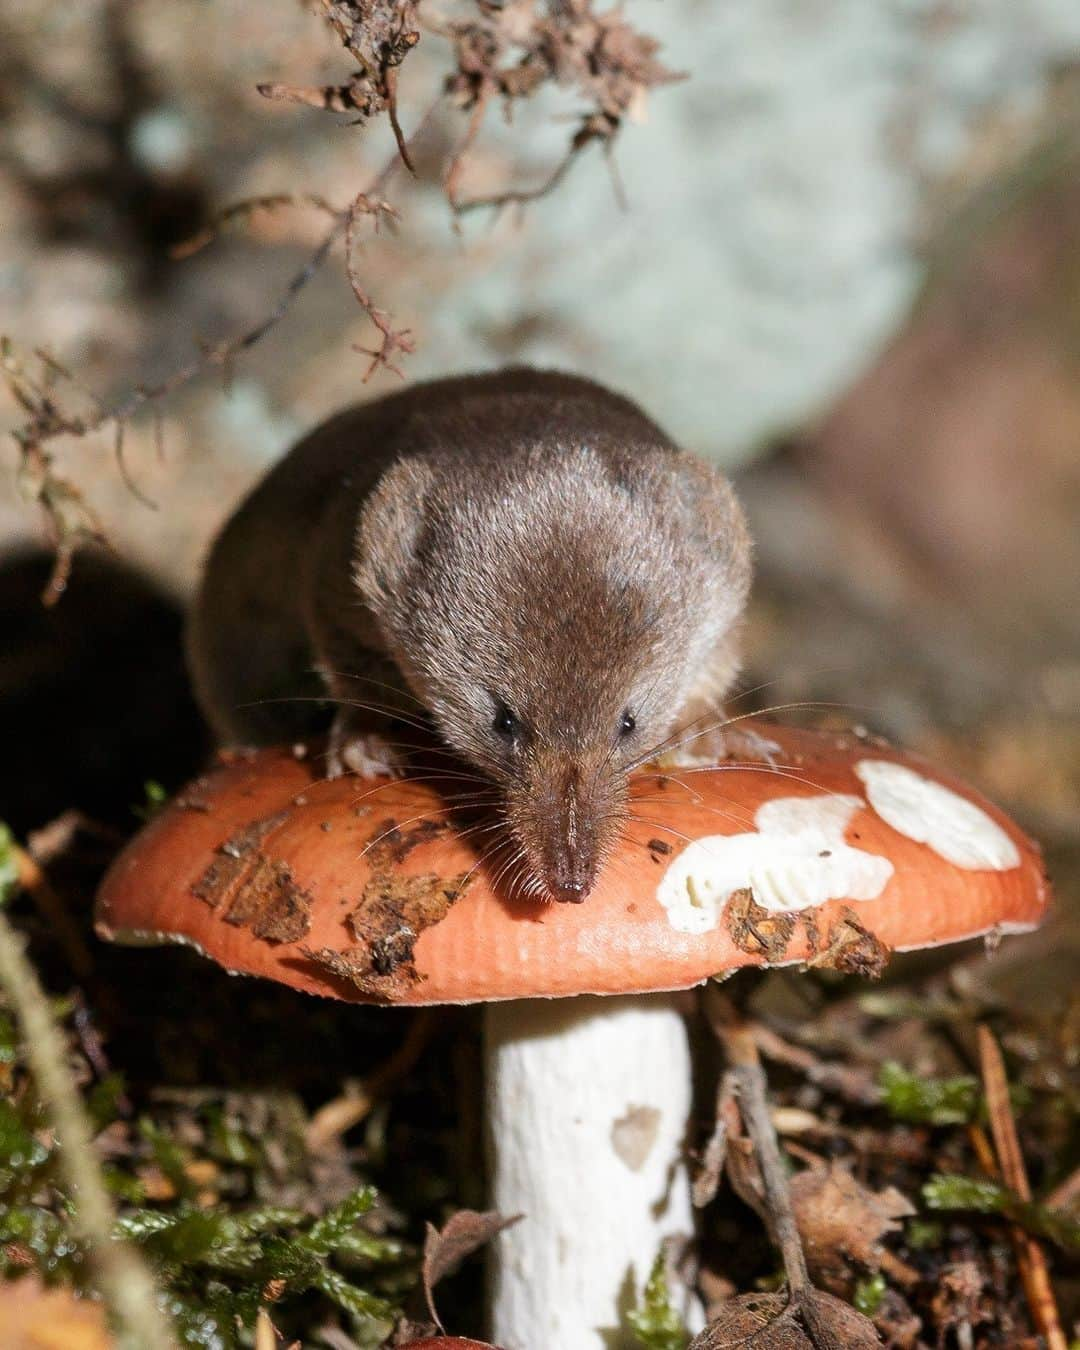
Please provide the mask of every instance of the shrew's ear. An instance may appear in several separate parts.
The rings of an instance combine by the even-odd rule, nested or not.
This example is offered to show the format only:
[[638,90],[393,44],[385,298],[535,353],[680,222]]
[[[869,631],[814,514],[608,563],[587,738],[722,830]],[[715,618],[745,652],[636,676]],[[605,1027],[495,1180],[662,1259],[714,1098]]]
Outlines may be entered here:
[[709,583],[721,608],[737,611],[747,595],[752,571],[752,544],[745,516],[730,482],[720,470],[697,456],[681,451],[662,450],[640,453],[624,460],[620,483],[637,509],[645,509],[649,518],[667,520],[678,555],[696,571],[702,564],[708,569]]
[[723,574],[723,584],[734,595],[744,599],[749,587],[752,570],[752,542],[743,509],[729,480],[717,467],[687,452],[679,452],[676,457],[678,468],[673,480],[688,537],[695,539],[708,551]]
[[428,505],[434,480],[433,470],[422,458],[400,460],[386,471],[362,507],[357,525],[352,579],[366,601],[376,613],[391,611],[403,595],[407,578],[418,562],[428,518]]

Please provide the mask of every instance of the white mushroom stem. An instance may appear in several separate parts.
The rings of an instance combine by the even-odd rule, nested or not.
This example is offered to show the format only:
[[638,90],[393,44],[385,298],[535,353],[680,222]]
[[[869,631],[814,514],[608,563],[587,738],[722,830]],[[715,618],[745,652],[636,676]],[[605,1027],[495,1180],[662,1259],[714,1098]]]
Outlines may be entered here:
[[[492,1203],[502,1214],[526,1216],[498,1237],[493,1255],[492,1335],[504,1350],[619,1350],[634,1344],[626,1329],[626,1312],[636,1305],[654,1260],[668,1237],[690,1238],[694,1219],[684,1155],[692,1088],[687,1026],[670,996],[651,996],[535,1000],[489,1005],[486,1015],[486,1055]],[[701,1313],[689,1292],[673,1284],[673,1293],[692,1330],[700,1329]]]

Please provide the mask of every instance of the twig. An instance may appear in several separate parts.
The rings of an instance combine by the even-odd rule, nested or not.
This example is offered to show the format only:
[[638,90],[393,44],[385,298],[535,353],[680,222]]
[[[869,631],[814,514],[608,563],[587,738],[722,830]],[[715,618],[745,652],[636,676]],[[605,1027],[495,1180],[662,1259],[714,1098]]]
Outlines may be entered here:
[[44,994],[25,952],[23,942],[11,926],[6,915],[0,912],[0,982],[13,1006],[21,1028],[29,1063],[39,1092],[48,1109],[59,1140],[58,1161],[73,1203],[72,1224],[86,1243],[97,1269],[102,1291],[122,1330],[124,1344],[132,1350],[171,1350],[174,1344],[151,1277],[134,1249],[112,1237],[115,1214],[94,1155],[88,1121],[65,1065],[66,1050]]
[[52,886],[39,862],[31,853],[12,842],[9,847],[15,862],[18,886],[29,894],[34,904],[58,940],[74,973],[81,979],[87,978],[94,969],[93,957],[83,935],[68,912],[64,902]]
[[468,155],[479,133],[486,115],[488,101],[495,91],[494,85],[489,81],[483,81],[477,92],[465,133],[450,161],[444,180],[444,190],[448,201],[455,214],[460,213],[461,205],[458,193],[458,183]]
[[[524,206],[544,198],[556,189],[566,177],[584,147],[593,136],[579,142],[576,137],[563,157],[545,179],[531,188],[517,188],[487,195],[480,195],[462,200],[453,195],[450,199],[452,209],[459,216],[484,208],[499,210],[511,205]],[[471,125],[459,157],[476,137]],[[453,165],[447,181],[453,180],[455,184],[460,172]]]
[[982,1125],[976,1122],[968,1124],[967,1133],[980,1167],[989,1176],[999,1176],[993,1149]]
[[[980,1061],[992,1134],[1003,1180],[1025,1202],[1031,1202],[1031,1193],[1009,1097],[1008,1084],[1003,1057],[996,1040],[987,1026],[979,1025],[978,1032]],[[1062,1328],[1043,1250],[1038,1240],[1013,1224],[1011,1233],[1029,1306],[1037,1329],[1045,1340],[1048,1350],[1068,1350],[1068,1343]]]
[[113,853],[125,840],[127,835],[115,827],[95,820],[76,808],[69,808],[43,826],[27,833],[27,851],[40,868],[46,867],[69,850],[79,832],[107,844]]
[[293,207],[310,207],[337,218],[342,212],[320,195],[309,193],[278,193],[245,199],[232,203],[221,209],[199,232],[171,248],[170,255],[175,260],[187,259],[203,249],[214,240],[225,226],[238,219],[245,220],[257,211],[264,210],[270,211],[284,206]]
[[318,1152],[331,1140],[356,1125],[368,1115],[377,1100],[412,1069],[429,1041],[434,1028],[434,1022],[429,1009],[416,1014],[402,1043],[393,1054],[361,1083],[358,1090],[335,1098],[316,1111],[308,1125],[305,1136],[308,1152]]
[[147,496],[138,486],[132,477],[124,455],[124,446],[125,424],[117,421],[115,429],[114,448],[115,457],[121,480],[135,499],[142,505],[151,510],[156,511],[160,509],[158,503]]
[[733,1093],[730,1077],[724,1074],[717,1091],[714,1127],[703,1154],[700,1169],[693,1182],[692,1199],[695,1207],[703,1208],[715,1198],[724,1169],[728,1146],[729,1125],[724,1105]]
[[822,1060],[809,1049],[792,1045],[762,1023],[755,1022],[751,1028],[758,1050],[768,1058],[796,1069],[804,1074],[809,1082],[833,1092],[860,1106],[879,1106],[881,1101],[881,1092],[871,1075],[860,1069]]
[[768,1106],[765,1076],[761,1066],[753,1036],[744,1023],[725,1024],[714,1022],[714,1028],[718,1028],[732,1072],[741,1115],[754,1145],[756,1159],[760,1170],[771,1229],[784,1263],[792,1298],[797,1299],[812,1287],[787,1185],[785,1170]]
[[404,134],[398,118],[397,85],[397,67],[389,67],[386,73],[385,80],[387,92],[387,111],[400,158],[411,175],[416,176],[416,170],[410,155],[408,140]]
[[[286,314],[294,301],[322,266],[336,242],[346,233],[353,205],[361,196],[371,201],[379,193],[400,159],[396,150],[384,164],[365,193],[360,194],[349,207],[337,209],[316,194],[269,196],[231,204],[217,219],[218,225],[252,210],[286,203],[311,206],[331,213],[331,226],[298,272],[291,278],[274,308],[258,323],[225,342],[202,346],[197,355],[154,386],[137,386],[117,403],[108,408],[86,391],[95,403],[95,415],[89,419],[62,418],[55,406],[47,409],[52,419],[48,425],[34,428],[33,445],[37,447],[63,434],[83,435],[113,423],[127,422],[148,403],[156,402],[172,394],[209,370],[228,366],[236,357],[254,347]],[[421,136],[442,99],[440,95],[426,111],[413,134],[412,142]],[[33,389],[26,373],[13,365],[6,351],[5,371],[10,380],[16,377],[26,386]],[[78,388],[72,376],[48,354],[36,353],[53,370]],[[19,400],[31,414],[41,409],[42,398],[35,401]],[[201,236],[195,236],[193,251],[201,245]]]
[[[372,347],[355,347],[369,358],[365,382],[381,367],[402,376],[395,358],[416,348],[410,329],[396,327],[389,312],[379,306],[356,275],[352,247],[359,202],[375,201],[378,186],[399,161],[415,173],[411,152],[434,110],[448,98],[471,113],[468,129],[445,174],[444,187],[454,214],[532,202],[557,188],[583,149],[596,140],[607,152],[618,197],[623,196],[609,151],[625,121],[636,117],[649,90],[682,78],[659,63],[657,41],[631,27],[617,7],[597,14],[591,0],[540,7],[524,16],[511,6],[478,3],[473,18],[447,24],[441,31],[452,45],[454,66],[441,92],[410,136],[404,135],[398,115],[399,68],[421,37],[416,21],[417,0],[321,0],[322,11],[358,67],[344,84],[317,89],[280,84],[259,84],[262,95],[355,114],[362,122],[387,112],[395,140],[395,151],[373,186],[339,211],[316,194],[272,194],[229,205],[211,224],[174,252],[182,257],[204,246],[225,223],[258,210],[305,204],[332,216],[327,232],[270,314],[232,340],[201,346],[196,356],[155,386],[135,388],[115,406],[105,407],[92,393],[93,411],[84,417],[71,416],[12,359],[9,346],[0,347],[0,366],[28,420],[13,433],[21,455],[20,482],[25,496],[41,508],[53,540],[55,565],[43,599],[51,605],[65,591],[75,551],[89,540],[105,542],[105,535],[79,489],[57,473],[46,445],[62,435],[82,436],[112,426],[119,474],[133,495],[146,507],[157,508],[134,481],[124,457],[125,423],[145,406],[165,398],[210,369],[221,369],[227,381],[235,360],[259,342],[282,318],[343,235],[347,237],[347,271],[352,289],[379,336]],[[464,158],[476,140],[493,97],[500,97],[508,113],[517,100],[529,98],[543,83],[574,90],[588,101],[564,156],[540,184],[462,200],[458,189]],[[63,369],[43,355],[48,372]],[[75,388],[71,374],[62,375]]]
[[347,276],[355,298],[383,339],[377,347],[369,349],[354,343],[354,350],[369,356],[371,360],[363,379],[365,384],[380,366],[404,378],[403,373],[390,359],[397,350],[410,355],[416,348],[410,329],[394,330],[389,313],[378,307],[364,285],[354,262],[356,218],[361,214],[372,215],[377,225],[381,215],[394,215],[393,209],[385,202],[361,192],[345,211],[345,262]]
[[[291,278],[273,309],[254,325],[227,341],[199,346],[197,354],[157,384],[136,386],[116,403],[108,407],[47,352],[34,351],[45,378],[36,378],[6,339],[0,339],[0,370],[17,402],[27,414],[27,421],[12,433],[22,458],[19,480],[24,496],[40,505],[51,534],[55,556],[54,567],[43,596],[45,604],[55,604],[66,588],[76,550],[87,540],[105,544],[105,532],[76,487],[56,472],[46,445],[63,435],[82,437],[112,426],[119,470],[130,491],[147,506],[155,506],[132,482],[123,455],[125,425],[148,405],[155,405],[211,370],[220,369],[227,375],[238,358],[252,348],[283,319],[296,299],[324,264],[338,240],[350,233],[359,201],[377,218],[392,210],[378,195],[401,158],[396,148],[365,192],[357,195],[347,208],[338,209],[316,194],[277,194],[231,204],[208,228],[211,237],[222,224],[260,209],[288,204],[310,206],[330,214],[331,221],[325,234],[298,272]],[[350,259],[348,265],[350,285],[381,337],[381,343],[365,353],[371,357],[365,381],[382,365],[401,376],[391,357],[415,349],[409,330],[394,330],[387,312],[379,308],[361,284]],[[56,401],[49,380],[59,378],[90,400],[92,410],[82,417],[66,413]],[[416,126],[410,144],[422,136],[443,97],[435,98]],[[205,230],[188,243],[192,252],[209,241]],[[154,433],[160,455],[160,422]]]
[[[767,1098],[767,1084],[751,1027],[741,1018],[728,998],[711,985],[704,995],[704,1010],[714,1032],[722,1043],[730,1066],[728,1073],[738,1100],[737,1111],[753,1146],[753,1158],[762,1194],[755,1203],[747,1175],[739,1179],[739,1171],[749,1171],[749,1167],[731,1168],[739,1156],[735,1146],[728,1149],[728,1174],[737,1190],[758,1210],[781,1254],[787,1282],[787,1298],[770,1329],[779,1333],[783,1322],[799,1322],[809,1335],[810,1342],[821,1350],[858,1350],[881,1343],[870,1321],[848,1305],[817,1289],[810,1278],[801,1235],[797,1226],[786,1173]],[[730,1119],[732,1104],[723,1104],[733,1144],[742,1143],[735,1136]],[[775,1344],[796,1344],[783,1334],[777,1334]],[[717,1344],[736,1344],[722,1338]],[[750,1158],[740,1160],[749,1166]]]
[[[579,3],[536,7],[524,17],[519,7],[477,4],[477,13],[434,27],[453,44],[457,69],[446,85],[457,105],[471,113],[468,129],[450,164],[446,183],[448,200],[457,215],[481,208],[530,203],[556,189],[585,145],[598,140],[609,149],[625,121],[637,117],[649,89],[683,78],[663,66],[656,57],[658,43],[631,27],[617,7],[598,15],[588,0]],[[508,121],[515,103],[533,96],[544,83],[575,90],[588,103],[562,159],[540,185],[462,200],[456,188],[464,159],[475,142],[493,98],[501,98]],[[616,195],[621,198],[621,189],[615,177]]]
[[1068,1208],[1080,1200],[1080,1166],[1063,1181],[1045,1196],[1043,1203],[1049,1209],[1063,1209]]

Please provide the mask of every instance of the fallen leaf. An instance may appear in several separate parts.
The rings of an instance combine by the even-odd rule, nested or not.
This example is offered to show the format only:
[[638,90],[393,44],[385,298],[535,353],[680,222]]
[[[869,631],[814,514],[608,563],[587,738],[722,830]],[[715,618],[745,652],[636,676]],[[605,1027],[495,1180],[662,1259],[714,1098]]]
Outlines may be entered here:
[[456,1270],[467,1257],[487,1243],[500,1232],[518,1221],[522,1215],[505,1217],[494,1211],[480,1212],[462,1209],[454,1214],[440,1231],[429,1223],[426,1228],[422,1270],[423,1289],[432,1320],[442,1329],[442,1324],[434,1307],[433,1288],[446,1276]]
[[849,1305],[826,1293],[814,1290],[792,1300],[785,1294],[750,1294],[737,1297],[725,1304],[721,1313],[690,1345],[689,1350],[878,1350],[881,1342],[870,1321]]
[[801,1172],[790,1179],[790,1192],[796,1220],[812,1275],[831,1289],[843,1291],[850,1285],[853,1264],[876,1271],[887,1256],[881,1239],[902,1227],[898,1221],[917,1212],[906,1198],[893,1186],[876,1193],[865,1187],[841,1164],[834,1163],[827,1167],[814,1167]]
[[102,1306],[88,1299],[78,1299],[68,1288],[45,1289],[35,1277],[27,1276],[14,1281],[0,1284],[0,1322],[3,1350],[114,1350],[114,1342],[108,1333]]

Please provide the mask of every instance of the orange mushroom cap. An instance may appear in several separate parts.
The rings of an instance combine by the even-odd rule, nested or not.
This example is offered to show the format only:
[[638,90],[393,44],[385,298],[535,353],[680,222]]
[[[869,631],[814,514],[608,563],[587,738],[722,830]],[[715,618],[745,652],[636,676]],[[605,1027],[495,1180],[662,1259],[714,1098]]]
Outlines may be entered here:
[[99,936],[127,944],[186,942],[231,971],[269,977],[302,990],[351,1000],[409,1005],[682,989],[740,966],[802,962],[876,974],[891,950],[932,946],[988,933],[1023,931],[1040,923],[1050,898],[1039,849],[1015,824],[977,793],[921,760],[863,735],[768,726],[778,767],[733,764],[646,772],[633,779],[630,798],[649,802],[584,904],[546,904],[495,889],[473,841],[493,836],[465,832],[430,781],[320,779],[316,765],[282,750],[265,750],[221,764],[188,787],[130,843],[112,866],[100,891],[96,919]]

